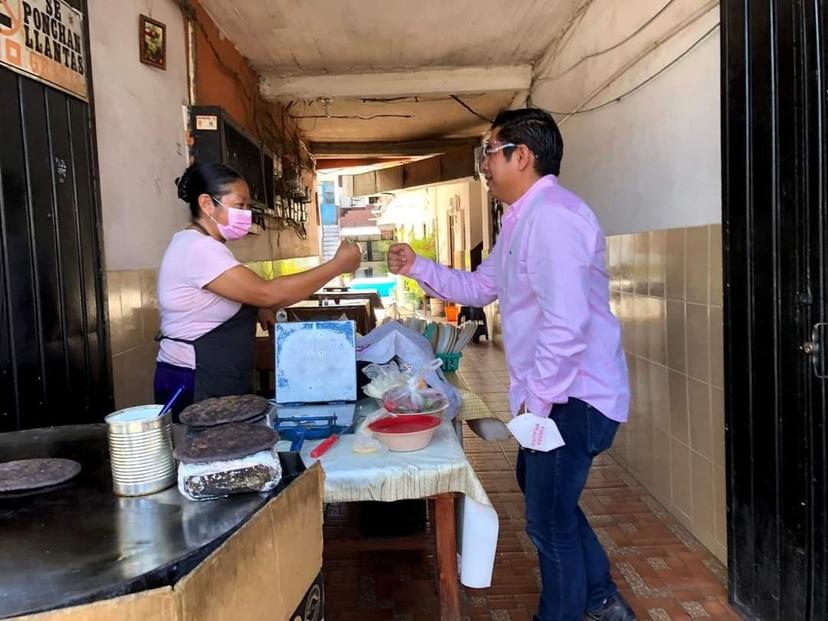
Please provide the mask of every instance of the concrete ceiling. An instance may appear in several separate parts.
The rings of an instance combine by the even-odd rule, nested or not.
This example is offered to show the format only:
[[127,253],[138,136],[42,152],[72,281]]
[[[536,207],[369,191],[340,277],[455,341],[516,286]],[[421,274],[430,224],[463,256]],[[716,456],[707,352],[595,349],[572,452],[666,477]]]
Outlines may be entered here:
[[[338,142],[407,141],[428,138],[460,138],[480,136],[490,124],[447,96],[436,96],[427,98],[408,98],[397,101],[366,101],[354,98],[341,99],[335,98],[328,106],[317,100],[299,100],[289,104],[289,114],[299,122],[304,134],[314,142]],[[459,98],[480,116],[492,119],[500,109],[508,107],[513,98],[514,92],[502,92],[471,94]]]
[[[312,142],[413,140],[417,139],[480,136],[489,123],[479,117],[490,118],[524,94],[531,79],[531,64],[541,58],[586,0],[419,0],[234,0],[201,0],[215,22],[262,76],[262,93],[266,98],[288,104],[292,116],[296,117],[307,139]],[[458,96],[474,113],[450,96]]]

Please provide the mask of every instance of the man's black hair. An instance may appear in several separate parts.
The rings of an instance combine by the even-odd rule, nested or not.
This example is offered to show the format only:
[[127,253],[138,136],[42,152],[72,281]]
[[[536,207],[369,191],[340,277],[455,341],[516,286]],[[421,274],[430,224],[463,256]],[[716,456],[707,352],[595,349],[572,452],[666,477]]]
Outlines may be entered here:
[[[563,138],[553,116],[544,110],[536,108],[513,109],[500,112],[492,124],[492,129],[499,129],[498,139],[500,143],[513,143],[517,145],[524,144],[532,151],[535,157],[535,171],[541,176],[550,175],[559,175],[563,151]],[[508,149],[503,151],[506,158],[510,159],[512,150]]]

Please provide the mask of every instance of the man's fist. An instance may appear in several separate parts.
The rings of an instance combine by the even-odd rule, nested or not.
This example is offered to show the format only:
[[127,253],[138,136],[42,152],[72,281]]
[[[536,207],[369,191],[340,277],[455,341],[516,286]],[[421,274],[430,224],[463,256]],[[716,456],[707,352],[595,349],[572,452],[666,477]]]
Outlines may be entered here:
[[408,275],[414,263],[416,255],[410,245],[403,243],[399,243],[391,246],[388,251],[387,256],[388,268],[393,274],[397,274],[405,276]]

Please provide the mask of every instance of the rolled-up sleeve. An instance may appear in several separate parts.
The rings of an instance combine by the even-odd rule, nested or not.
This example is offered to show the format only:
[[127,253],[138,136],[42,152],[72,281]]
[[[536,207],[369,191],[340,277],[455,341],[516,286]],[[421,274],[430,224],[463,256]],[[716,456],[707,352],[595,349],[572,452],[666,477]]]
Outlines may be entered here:
[[495,265],[495,257],[497,253],[496,248],[486,260],[481,263],[475,271],[469,272],[449,268],[419,256],[416,259],[409,273],[409,277],[414,278],[432,296],[470,306],[481,307],[489,304],[495,300],[497,296]]
[[587,334],[590,318],[589,301],[590,271],[597,235],[596,231],[577,213],[563,207],[557,207],[547,211],[530,226],[527,238],[527,270],[532,289],[540,306],[542,317],[537,341],[534,366],[527,379],[526,409],[533,414],[544,417],[548,415],[553,404],[567,402],[568,390],[576,378],[583,353],[587,345]]

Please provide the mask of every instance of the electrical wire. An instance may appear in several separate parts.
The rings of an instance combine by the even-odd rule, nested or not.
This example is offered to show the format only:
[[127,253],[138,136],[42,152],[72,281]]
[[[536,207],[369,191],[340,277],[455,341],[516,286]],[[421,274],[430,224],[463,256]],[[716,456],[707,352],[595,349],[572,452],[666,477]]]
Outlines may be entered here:
[[464,102],[461,98],[455,95],[450,95],[451,99],[455,101],[479,119],[491,124],[493,121],[485,116],[479,113],[470,106]]
[[378,114],[369,116],[347,115],[328,115],[325,114],[321,115],[290,116],[295,120],[320,119],[353,120],[362,120],[367,121],[379,118],[401,118],[408,119],[413,118],[413,115],[397,114]]
[[717,23],[707,31],[700,37],[689,47],[664,67],[628,91],[601,104],[588,108],[577,109],[569,112],[549,111],[553,115],[569,116],[597,111],[614,104],[619,103],[665,73],[695,49],[720,27],[720,23]]
[[[544,73],[557,56],[559,51],[567,42],[569,37],[575,33],[587,14],[589,9],[594,3],[595,0],[586,0],[577,8],[563,28],[548,44],[546,53],[533,65],[533,75],[539,75]],[[530,84],[530,93],[532,84]]]
[[345,98],[350,101],[357,101],[363,103],[380,103],[384,104],[407,103],[419,103],[421,99],[419,96],[401,96],[399,97],[390,97],[384,98],[380,97],[360,98]]
[[[352,97],[336,98],[341,101],[349,101],[362,103],[383,104],[387,104],[392,105],[396,104],[417,103],[429,103],[442,102],[450,100],[450,96],[427,96],[417,95],[415,96],[383,97]],[[478,99],[486,95],[481,93],[479,94],[464,94],[465,100],[472,99]]]
[[587,55],[583,57],[571,66],[557,74],[536,80],[535,82],[544,82],[557,80],[566,75],[585,62],[589,60],[613,51],[624,45],[644,30],[664,13],[676,0],[668,0],[659,10],[634,31],[615,44],[607,48]]

